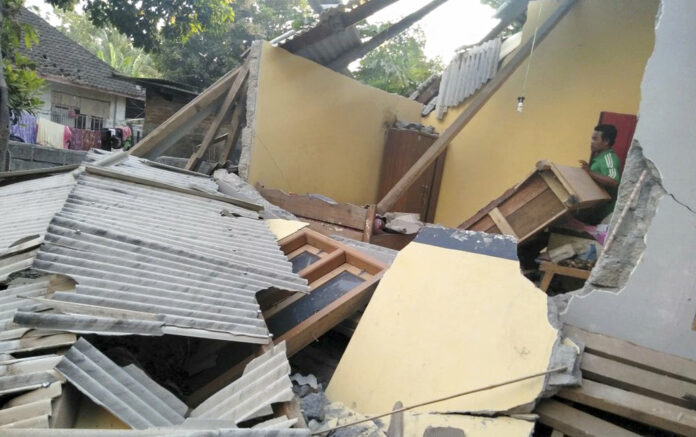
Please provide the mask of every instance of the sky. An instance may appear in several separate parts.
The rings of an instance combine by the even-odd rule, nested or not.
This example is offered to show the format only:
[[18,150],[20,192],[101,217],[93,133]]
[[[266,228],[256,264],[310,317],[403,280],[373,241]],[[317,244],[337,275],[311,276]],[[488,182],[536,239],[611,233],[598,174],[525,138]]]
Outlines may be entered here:
[[[495,10],[489,6],[481,4],[479,0],[449,0],[427,15],[417,23],[423,30],[426,36],[426,45],[424,50],[427,57],[439,56],[446,64],[454,55],[454,50],[461,46],[478,42],[498,21],[492,17]],[[425,5],[431,0],[400,0],[378,12],[367,21],[373,23],[388,21],[395,22]]]
[[[492,18],[494,11],[491,7],[481,4],[479,0],[449,0],[419,21],[418,25],[424,30],[426,37],[426,45],[424,50],[427,56],[431,58],[439,56],[443,62],[447,63],[454,55],[454,50],[460,46],[475,43],[487,33],[498,21]],[[395,22],[427,4],[431,0],[400,0],[395,3],[383,9],[368,19],[369,23],[376,23],[388,21]],[[38,6],[42,16],[52,10],[51,6],[45,4],[43,0],[25,0],[25,7]],[[53,20],[49,20],[53,25],[58,24]]]

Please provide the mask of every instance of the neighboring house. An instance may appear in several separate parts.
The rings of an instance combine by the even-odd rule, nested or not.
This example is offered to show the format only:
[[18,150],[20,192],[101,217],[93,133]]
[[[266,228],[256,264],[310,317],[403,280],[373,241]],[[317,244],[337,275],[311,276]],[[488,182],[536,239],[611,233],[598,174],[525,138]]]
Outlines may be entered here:
[[60,32],[40,17],[23,7],[18,17],[21,22],[31,25],[39,36],[39,43],[28,48],[21,45],[20,52],[34,62],[38,73],[45,81],[45,90],[42,97],[44,103],[38,112],[38,117],[48,119],[67,126],[81,129],[98,130],[107,127],[116,127],[125,125],[128,118],[135,118],[144,98],[144,92],[134,84],[114,78],[116,71],[87,50]]

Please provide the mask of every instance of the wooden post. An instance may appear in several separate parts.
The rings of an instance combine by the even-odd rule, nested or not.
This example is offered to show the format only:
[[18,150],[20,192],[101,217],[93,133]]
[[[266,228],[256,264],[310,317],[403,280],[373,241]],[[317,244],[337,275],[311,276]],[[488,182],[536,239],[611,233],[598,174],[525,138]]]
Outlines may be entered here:
[[186,164],[185,169],[193,171],[206,152],[222,123],[228,114],[232,106],[237,99],[243,86],[248,74],[248,65],[245,64],[237,74],[236,78],[229,90],[220,108],[206,134],[198,150],[193,153]]
[[[471,102],[452,124],[448,127],[422,156],[406,173],[384,197],[377,205],[377,212],[384,215],[394,204],[441,154],[445,151],[449,144],[454,138],[468,123],[529,55],[532,49],[532,37],[527,42],[499,72],[496,76],[481,89],[474,97]],[[565,0],[537,31],[537,44],[541,42],[578,0]]]
[[[234,149],[234,145],[238,135],[243,118],[246,112],[245,110],[246,106],[240,97],[231,115],[230,128],[229,132],[220,155],[218,159],[218,163],[223,164],[228,160],[233,153]],[[242,95],[246,94],[245,90],[243,90]]]

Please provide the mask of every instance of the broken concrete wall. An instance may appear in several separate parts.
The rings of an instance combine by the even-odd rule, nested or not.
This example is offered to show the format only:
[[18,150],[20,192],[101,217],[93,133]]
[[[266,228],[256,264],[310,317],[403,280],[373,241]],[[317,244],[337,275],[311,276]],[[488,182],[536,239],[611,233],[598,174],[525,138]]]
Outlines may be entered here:
[[304,58],[289,53],[263,42],[257,76],[254,61],[251,61],[247,105],[247,124],[242,133],[242,151],[239,168],[240,174],[253,184],[260,182],[269,187],[300,193],[321,193],[337,201],[360,204],[376,202],[381,161],[387,129],[397,119],[409,122],[419,122],[422,105],[418,102],[365,85]]
[[[696,59],[693,55],[693,42],[696,37],[696,2],[688,0],[662,1],[657,15],[655,48],[646,68],[641,87],[642,95],[638,125],[620,189],[620,199],[610,227],[616,230],[614,240],[602,255],[586,287],[565,303],[562,298],[558,304],[566,309],[561,316],[563,321],[591,331],[615,336],[646,347],[696,360],[696,332],[693,328],[696,311],[696,260],[692,252],[696,244],[696,173],[693,167],[696,160],[696,124],[693,120],[693,106],[696,99],[696,82],[684,79],[696,77]],[[643,169],[646,176],[632,204],[626,205]],[[620,221],[621,212],[627,207],[625,217]]]

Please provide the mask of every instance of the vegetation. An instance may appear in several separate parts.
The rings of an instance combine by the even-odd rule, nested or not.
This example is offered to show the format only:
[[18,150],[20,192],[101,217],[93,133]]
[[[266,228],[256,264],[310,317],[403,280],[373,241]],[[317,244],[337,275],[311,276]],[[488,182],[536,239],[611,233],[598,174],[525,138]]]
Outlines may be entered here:
[[112,25],[101,28],[94,25],[85,15],[70,11],[56,11],[62,23],[57,27],[61,32],[88,50],[123,75],[138,77],[162,77],[154,62],[153,56],[143,49],[134,47],[130,39],[125,35],[121,33]]
[[[357,80],[374,87],[390,92],[406,96],[410,95],[424,81],[433,74],[442,71],[443,65],[440,59],[428,59],[424,53],[425,35],[419,27],[415,26],[400,34],[369,53],[360,60],[358,68],[354,75]],[[362,30],[365,35],[375,34],[390,24],[386,23],[379,26],[370,26]]]

